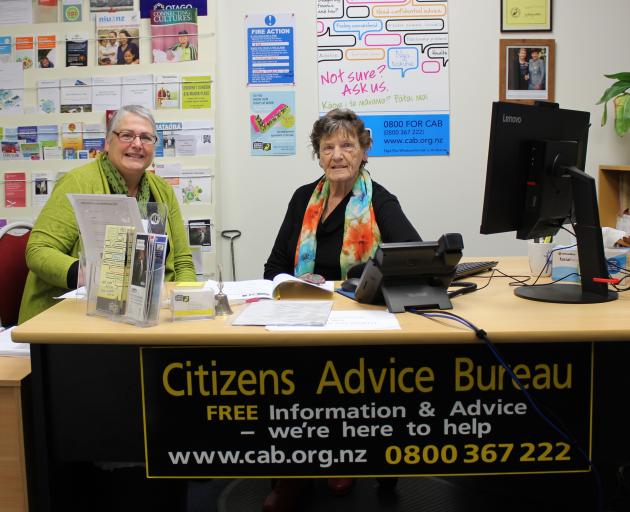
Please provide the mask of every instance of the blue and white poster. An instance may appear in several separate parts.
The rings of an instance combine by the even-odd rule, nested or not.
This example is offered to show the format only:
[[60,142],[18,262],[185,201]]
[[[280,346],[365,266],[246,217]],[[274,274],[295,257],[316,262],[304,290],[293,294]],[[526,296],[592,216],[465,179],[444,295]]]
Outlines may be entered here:
[[294,85],[295,81],[294,62],[294,14],[270,14],[252,14],[244,16],[247,34],[248,68],[248,86],[285,85]]
[[250,93],[250,128],[251,156],[290,155],[294,155],[296,146],[295,91],[259,91]]
[[323,114],[334,108],[348,108],[354,110],[371,130],[374,142],[369,156],[447,155],[450,151],[449,129],[448,24],[447,1],[399,0],[317,0],[317,33],[318,55],[319,111]]
[[189,8],[197,8],[197,16],[207,16],[207,4],[208,0],[140,0],[140,6],[141,18],[149,18],[151,10]]

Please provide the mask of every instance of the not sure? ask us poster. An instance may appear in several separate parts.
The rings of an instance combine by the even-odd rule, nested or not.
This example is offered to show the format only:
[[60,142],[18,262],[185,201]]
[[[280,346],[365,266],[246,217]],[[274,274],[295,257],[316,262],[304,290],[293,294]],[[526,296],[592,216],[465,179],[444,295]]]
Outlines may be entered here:
[[374,142],[370,156],[449,155],[449,140],[448,13],[446,1],[425,2],[418,0],[403,2],[396,0],[317,0],[317,15],[319,107],[321,115],[334,108],[350,108],[359,114],[372,132]]

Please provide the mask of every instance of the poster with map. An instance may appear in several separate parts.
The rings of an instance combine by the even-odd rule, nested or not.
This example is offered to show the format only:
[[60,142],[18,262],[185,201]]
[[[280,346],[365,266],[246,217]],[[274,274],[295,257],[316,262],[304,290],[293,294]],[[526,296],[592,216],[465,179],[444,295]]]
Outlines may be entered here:
[[447,155],[450,150],[449,130],[448,17],[448,1],[398,0],[317,0],[318,81],[319,87],[319,110],[321,115],[334,108],[348,108],[357,112],[371,130],[374,141],[370,156]]

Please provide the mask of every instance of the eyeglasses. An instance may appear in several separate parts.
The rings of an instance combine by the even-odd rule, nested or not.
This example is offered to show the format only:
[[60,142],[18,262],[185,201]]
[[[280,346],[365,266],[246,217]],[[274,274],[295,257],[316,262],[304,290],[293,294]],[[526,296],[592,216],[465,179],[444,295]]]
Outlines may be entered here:
[[126,143],[132,143],[137,137],[143,145],[154,145],[158,141],[158,137],[155,135],[147,133],[136,134],[130,131],[119,131],[121,132],[112,131],[118,138],[121,142]]
[[[357,150],[357,144],[350,142],[345,142],[339,145],[342,152],[347,153],[352,153]],[[335,149],[336,145],[332,144],[326,144],[320,147],[320,153],[327,156],[333,154]]]

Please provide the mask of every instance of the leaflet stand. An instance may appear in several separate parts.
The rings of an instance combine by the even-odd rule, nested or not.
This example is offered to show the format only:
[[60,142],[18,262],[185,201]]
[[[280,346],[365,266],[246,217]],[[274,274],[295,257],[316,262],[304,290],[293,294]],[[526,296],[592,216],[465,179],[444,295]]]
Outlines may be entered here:
[[102,280],[104,247],[100,250],[96,261],[90,261],[86,258],[84,271],[87,293],[87,314],[106,317],[113,321],[129,323],[144,327],[158,324],[164,279],[167,238],[165,234],[168,210],[163,203],[148,203],[143,216],[146,220],[147,233],[134,233],[128,241],[124,258],[123,275],[113,275],[114,279],[119,279],[118,286],[114,286],[115,294],[108,293],[105,286],[105,294]]
[[145,235],[137,236],[134,246],[131,277],[129,285],[125,315],[122,321],[144,327],[155,325],[159,322],[160,309],[164,292],[164,278],[167,243],[166,230],[168,219],[168,208],[164,203],[148,202],[144,208],[140,206],[140,212],[148,234],[157,235],[153,237]]
[[[155,325],[159,322],[159,318],[164,282],[165,267],[163,261],[166,248],[166,235],[137,234],[133,236],[133,245],[134,249],[129,266],[127,281],[120,291],[120,296],[113,297],[102,294],[101,279],[102,265],[89,265],[86,284],[87,290],[87,314],[106,317],[113,321],[129,323],[144,327]],[[151,269],[153,262],[160,262],[158,268]],[[151,254],[154,250],[159,254]]]

